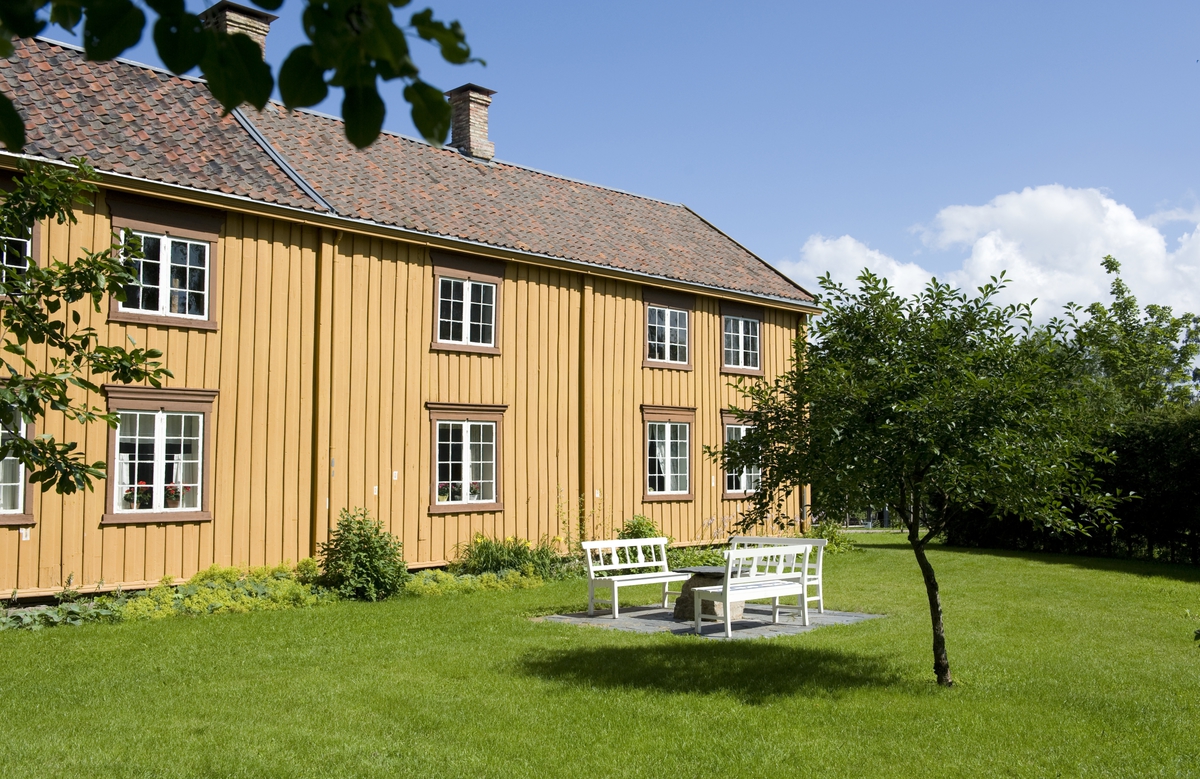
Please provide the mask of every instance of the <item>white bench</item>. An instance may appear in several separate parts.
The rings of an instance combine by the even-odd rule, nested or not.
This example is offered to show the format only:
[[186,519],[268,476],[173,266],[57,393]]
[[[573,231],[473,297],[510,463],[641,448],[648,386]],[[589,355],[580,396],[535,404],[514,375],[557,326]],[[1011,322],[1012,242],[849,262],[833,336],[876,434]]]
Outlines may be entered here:
[[759,548],[767,546],[810,546],[813,552],[808,558],[803,572],[810,594],[805,596],[809,602],[816,601],[819,613],[824,613],[823,598],[823,553],[827,543],[827,539],[758,537],[748,536],[735,536],[730,539],[730,549]]
[[[796,611],[802,615],[803,625],[809,625],[806,569],[813,545],[779,545],[737,549],[724,552],[726,560],[725,580],[722,585],[692,589],[695,600],[695,633],[702,633],[702,620],[706,617],[712,620],[723,619],[725,637],[732,637],[730,603],[769,598],[772,602],[772,623],[778,623],[780,612],[785,609]],[[723,617],[702,614],[703,600],[723,603]],[[798,596],[797,606],[786,606],[780,603],[781,597]]]
[[[664,537],[651,538],[593,541],[582,542],[582,547],[586,555],[588,570],[588,614],[593,616],[596,602],[610,604],[612,619],[619,617],[618,587],[662,583],[662,597],[662,607],[666,609],[669,596],[682,593],[669,590],[669,583],[687,580],[690,574],[670,572],[666,556],[666,545],[668,540]],[[609,588],[612,596],[607,601],[596,598],[596,586]]]

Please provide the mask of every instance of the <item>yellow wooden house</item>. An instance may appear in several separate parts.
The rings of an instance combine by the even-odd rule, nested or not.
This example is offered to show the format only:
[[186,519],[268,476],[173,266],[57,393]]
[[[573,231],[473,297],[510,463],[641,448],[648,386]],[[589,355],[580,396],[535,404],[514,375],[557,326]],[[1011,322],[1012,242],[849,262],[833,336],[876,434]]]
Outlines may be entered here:
[[[725,474],[701,450],[742,434],[725,411],[739,399],[731,381],[769,379],[787,368],[813,306],[813,297],[687,208],[497,161],[486,133],[491,91],[469,84],[450,93],[455,116],[452,144],[442,149],[389,133],[363,152],[348,145],[338,118],[273,106],[224,116],[202,82],[132,62],[91,63],[76,49],[41,39],[17,42],[17,54],[0,64],[0,88],[14,98],[28,125],[27,158],[58,164],[85,155],[102,175],[102,190],[71,225],[42,224],[6,243],[4,263],[47,262],[108,245],[115,230],[140,234],[147,253],[125,302],[81,314],[110,341],[159,348],[174,377],[164,388],[116,385],[91,401],[120,413],[119,427],[66,425],[61,417],[37,420],[37,433],[80,442],[88,459],[107,461],[108,477],[94,491],[65,497],[29,488],[16,461],[0,464],[0,591],[32,595],[57,592],[69,576],[84,589],[144,586],[165,577],[184,578],[209,565],[260,565],[312,556],[343,508],[365,506],[401,539],[411,566],[444,565],[477,532],[499,537],[609,537],[633,514],[647,514],[680,543],[725,538],[754,488],[756,473]],[[803,494],[787,503],[790,519],[803,516]],[[13,170],[19,155],[0,154],[0,169]],[[228,13],[259,13],[224,3]]]

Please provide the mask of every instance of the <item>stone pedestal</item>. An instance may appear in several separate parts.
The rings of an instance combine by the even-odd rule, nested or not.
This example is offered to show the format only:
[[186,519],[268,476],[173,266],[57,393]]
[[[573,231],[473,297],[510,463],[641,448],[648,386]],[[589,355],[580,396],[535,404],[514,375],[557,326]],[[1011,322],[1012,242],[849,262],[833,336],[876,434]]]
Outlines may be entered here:
[[[694,597],[691,591],[697,587],[722,586],[724,582],[723,571],[720,575],[700,574],[694,574],[683,585],[681,594],[676,600],[673,614],[674,620],[681,621],[694,622]],[[724,618],[723,604],[707,600],[702,602],[702,614]],[[730,616],[732,620],[742,619],[744,605],[741,601],[730,605]]]

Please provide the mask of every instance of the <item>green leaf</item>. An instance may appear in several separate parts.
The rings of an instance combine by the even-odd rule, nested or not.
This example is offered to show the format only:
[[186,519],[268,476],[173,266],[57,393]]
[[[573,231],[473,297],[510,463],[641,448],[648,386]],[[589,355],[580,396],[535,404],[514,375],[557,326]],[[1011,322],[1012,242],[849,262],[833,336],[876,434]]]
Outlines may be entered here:
[[291,52],[280,68],[278,81],[281,95],[285,104],[290,108],[311,106],[321,103],[328,95],[328,88],[324,76],[325,70],[313,59],[313,46],[306,45],[298,47]]
[[437,145],[444,143],[450,129],[452,114],[451,109],[443,93],[434,87],[422,81],[418,80],[406,87],[403,94],[412,107],[411,115],[416,128],[429,143]]
[[383,101],[374,85],[366,86],[346,86],[342,109],[346,135],[349,141],[360,149],[369,146],[378,136],[381,131],[386,109]]
[[202,23],[198,16],[186,13],[176,16],[161,16],[154,26],[153,36],[157,51],[164,64],[173,72],[179,74],[185,73],[200,64],[206,49],[207,41]]
[[277,10],[283,5],[283,0],[253,0],[254,4],[266,10],[271,11]]
[[82,18],[83,10],[81,0],[53,0],[50,18],[50,22],[72,32]]
[[89,60],[98,61],[109,60],[116,57],[139,42],[146,22],[145,14],[129,0],[92,0],[87,6],[83,32],[85,55]]
[[25,129],[23,119],[7,95],[0,94],[0,140],[9,152],[19,152],[25,147]]
[[230,35],[207,29],[204,33],[209,40],[200,64],[210,91],[228,112],[246,102],[260,109],[266,105],[275,84],[269,66],[262,60],[262,51],[252,39],[241,33]]
[[38,10],[45,4],[45,0],[11,0],[0,4],[0,31],[4,36],[4,42],[11,44],[10,37],[34,37],[44,29],[46,22],[38,17]]

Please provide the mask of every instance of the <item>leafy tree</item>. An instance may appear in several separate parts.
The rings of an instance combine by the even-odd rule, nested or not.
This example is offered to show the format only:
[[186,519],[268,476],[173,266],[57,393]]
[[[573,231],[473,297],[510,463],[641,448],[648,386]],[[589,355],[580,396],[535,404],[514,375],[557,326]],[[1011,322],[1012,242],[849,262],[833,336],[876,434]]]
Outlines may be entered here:
[[1080,343],[1094,359],[1096,372],[1105,379],[1116,394],[1121,411],[1125,414],[1142,414],[1156,408],[1185,405],[1192,401],[1200,387],[1200,367],[1196,367],[1196,359],[1200,354],[1200,316],[1186,312],[1176,317],[1170,307],[1148,305],[1142,310],[1120,275],[1120,263],[1110,255],[1103,258],[1103,266],[1113,278],[1111,285],[1113,303],[1108,307],[1098,302],[1087,307],[1088,319],[1080,325],[1078,335]]
[[885,280],[864,270],[852,292],[825,277],[821,278],[823,314],[814,321],[811,340],[799,339],[794,367],[775,381],[739,385],[750,407],[735,413],[755,429],[719,453],[727,470],[758,464],[763,481],[743,522],[749,525],[781,515],[785,497],[803,484],[812,484],[814,506],[827,517],[884,505],[903,523],[925,584],[933,629],[934,671],[939,684],[952,685],[938,583],[925,549],[958,512],[982,507],[1059,527],[1078,527],[1080,522],[1109,522],[1116,497],[1100,494],[1093,468],[1109,456],[1094,443],[1104,418],[1084,353],[1075,341],[1073,316],[1035,328],[1028,304],[1000,306],[993,299],[1005,285],[1003,276],[980,288],[974,298],[933,279],[921,294],[904,299]]
[[[303,26],[310,43],[294,48],[280,68],[278,82],[283,102],[290,108],[313,106],[327,98],[329,85],[344,89],[342,110],[347,138],[360,149],[375,141],[382,128],[386,108],[378,90],[378,81],[399,79],[406,84],[403,97],[411,106],[414,125],[429,142],[441,145],[450,129],[451,113],[443,92],[423,81],[410,53],[409,39],[413,36],[436,45],[443,59],[453,64],[474,63],[460,23],[436,21],[430,8],[412,14],[405,26],[397,25],[392,9],[407,7],[411,0],[298,0],[304,3]],[[244,33],[229,34],[204,27],[197,15],[187,12],[184,0],[138,0],[158,15],[153,27],[154,46],[166,67],[178,75],[199,67],[212,94],[228,112],[246,102],[262,110],[274,89],[275,79],[258,45]],[[98,61],[111,60],[138,43],[148,22],[144,10],[132,0],[7,0],[0,4],[0,57],[13,55],[12,38],[38,36],[50,22],[72,32],[82,22],[85,57]],[[0,94],[0,139],[10,151],[21,151],[25,142],[24,122],[8,97]],[[252,0],[259,8],[277,11],[285,0]]]
[[[99,379],[125,384],[146,381],[156,387],[171,373],[158,362],[159,350],[102,345],[94,328],[81,326],[82,316],[72,304],[89,301],[96,312],[109,294],[123,301],[125,285],[136,281],[125,262],[143,256],[136,238],[122,244],[115,236],[111,245],[89,252],[69,263],[54,259],[44,267],[32,262],[22,273],[7,267],[0,280],[0,336],[3,379],[0,383],[0,428],[13,432],[53,410],[82,425],[99,420],[115,427],[117,416],[80,399],[82,392],[99,393]],[[83,160],[73,159],[74,169],[20,162],[12,191],[0,194],[0,236],[18,238],[28,235],[33,224],[52,217],[60,224],[75,223],[74,208],[96,191],[96,174]],[[13,455],[25,465],[31,481],[65,494],[92,487],[92,480],[105,478],[105,462],[86,463],[75,442],[61,442],[44,433],[32,439],[7,433],[0,441],[0,458]]]

